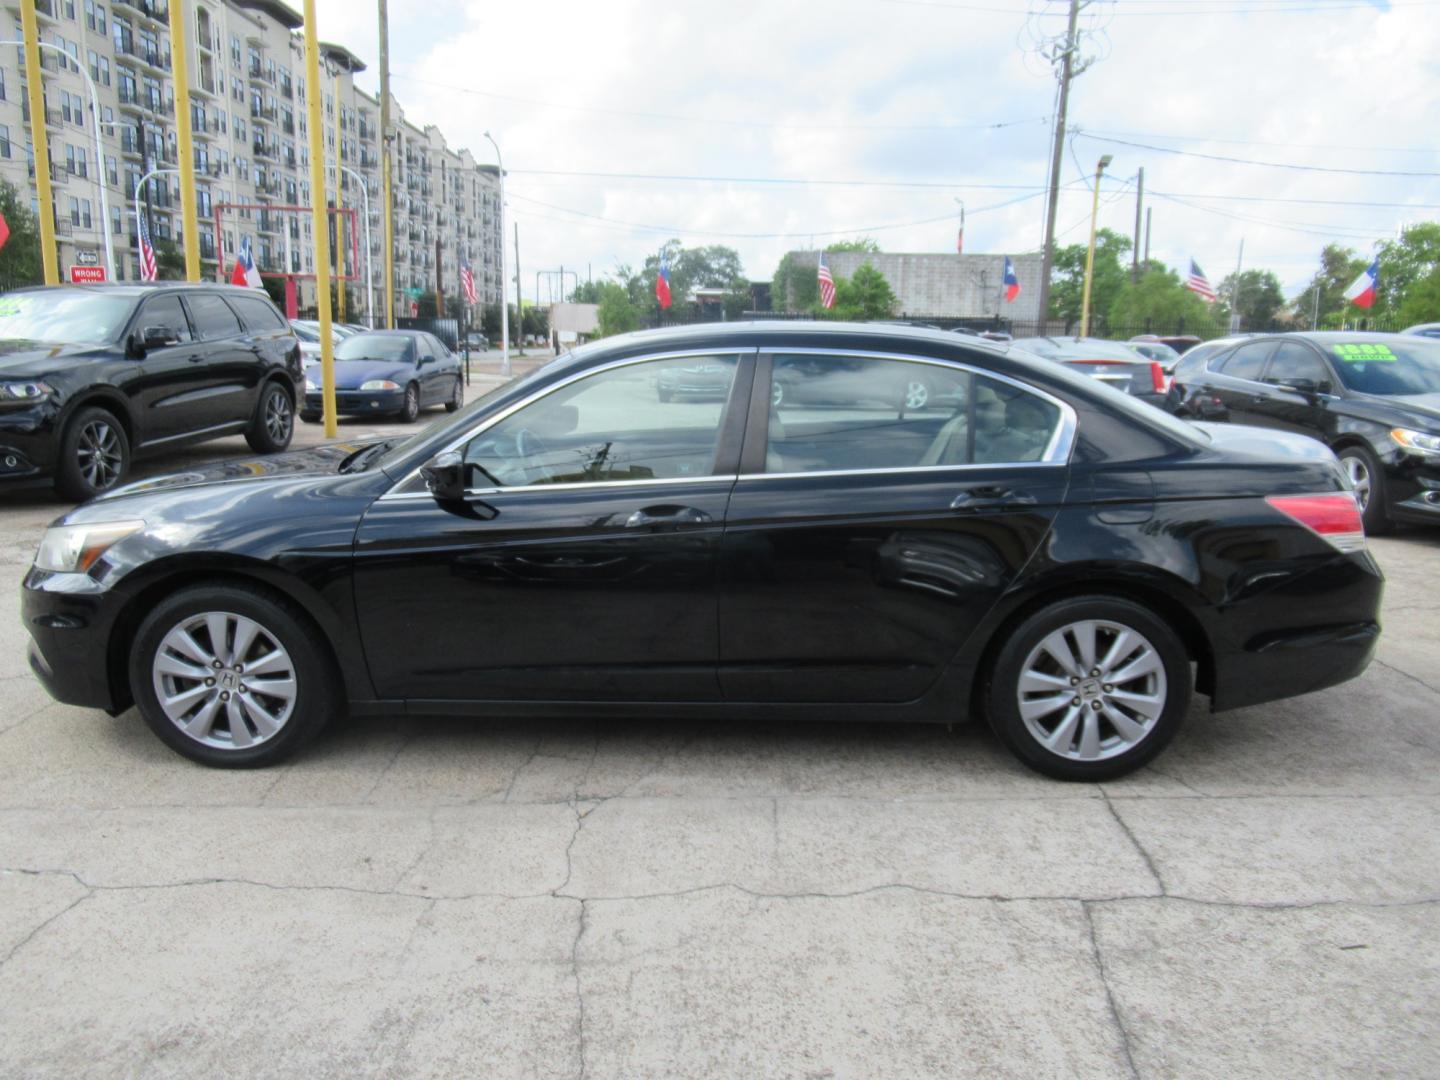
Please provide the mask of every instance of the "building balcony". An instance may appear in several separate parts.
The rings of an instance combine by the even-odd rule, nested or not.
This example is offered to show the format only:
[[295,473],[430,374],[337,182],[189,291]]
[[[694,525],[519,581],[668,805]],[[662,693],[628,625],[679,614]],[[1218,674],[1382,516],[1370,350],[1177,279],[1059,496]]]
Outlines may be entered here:
[[168,3],[164,0],[115,0],[113,7],[133,11],[143,19],[163,25],[168,25]]

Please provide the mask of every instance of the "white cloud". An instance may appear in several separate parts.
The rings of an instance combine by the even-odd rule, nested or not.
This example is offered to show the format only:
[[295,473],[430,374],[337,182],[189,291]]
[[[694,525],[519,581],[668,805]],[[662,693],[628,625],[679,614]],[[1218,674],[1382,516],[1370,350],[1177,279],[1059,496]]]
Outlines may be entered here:
[[[1043,65],[1022,51],[1026,16],[867,0],[835,0],[829,7],[791,0],[722,6],[694,1],[500,4],[438,0],[421,8],[391,3],[392,88],[412,120],[439,124],[451,142],[488,157],[481,133],[492,130],[506,154],[528,295],[536,268],[591,266],[597,278],[619,262],[638,264],[670,234],[612,223],[671,225],[687,243],[725,242],[738,249],[751,276],[768,279],[783,252],[828,233],[940,217],[947,220],[873,233],[887,250],[952,251],[956,195],[968,204],[967,251],[1024,251],[1040,244],[1043,197],[978,213],[1024,191],[988,190],[982,185],[1044,185],[1053,85]],[[1123,2],[1095,42],[1109,52],[1075,83],[1070,116],[1082,130],[1149,133],[1130,140],[1217,155],[1343,168],[1440,172],[1440,154],[1341,149],[1431,144],[1440,88],[1440,21],[1426,5],[1284,14],[1129,17]],[[1167,154],[1080,138],[1066,154],[1066,182],[1107,152],[1115,156],[1105,197],[1144,165],[1148,191],[1193,196],[1183,205],[1155,197],[1153,255],[1178,266],[1193,254],[1215,280],[1230,271],[1243,236],[1247,266],[1271,268],[1294,290],[1308,277],[1321,247],[1332,238],[1365,251],[1403,222],[1437,217],[1436,211],[1223,200],[1233,195],[1440,204],[1437,179],[1294,172]],[[377,57],[374,8],[347,0],[319,0],[321,37],[345,42],[371,65],[361,83],[374,88]],[[934,183],[929,188],[690,183],[541,174],[535,170]],[[1065,188],[1058,220],[1067,242],[1083,240],[1090,202],[1084,183]],[[1101,223],[1129,234],[1135,217],[1132,193],[1102,204]],[[1198,0],[1213,11],[1245,8],[1250,0]],[[1029,121],[989,131],[932,125]],[[522,197],[612,220],[595,221],[527,202]],[[788,233],[782,237],[719,237],[716,233]],[[1001,7],[1006,0],[973,0],[972,7]]]

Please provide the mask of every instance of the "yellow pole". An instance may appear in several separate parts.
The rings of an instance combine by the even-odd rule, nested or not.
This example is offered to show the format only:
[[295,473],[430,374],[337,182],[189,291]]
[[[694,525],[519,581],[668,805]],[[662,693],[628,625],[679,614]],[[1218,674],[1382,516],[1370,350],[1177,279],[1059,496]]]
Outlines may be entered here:
[[[46,122],[38,28],[33,0],[21,0],[21,10],[27,80],[27,98],[29,106],[36,179],[41,252],[45,285],[58,285],[59,279],[53,201],[49,168],[48,135]],[[97,163],[97,168],[103,168],[103,163]]]
[[335,394],[330,285],[330,259],[327,220],[326,177],[323,130],[323,85],[320,77],[319,54],[316,26],[315,0],[304,0],[304,34],[307,96],[306,102],[310,148],[310,180],[313,217],[314,256],[321,349],[324,429],[326,437],[333,438],[338,432]]
[[1090,303],[1097,230],[1098,203],[1101,177],[1105,168],[1110,162],[1111,158],[1107,155],[1100,159],[1096,169],[1092,207],[1092,215],[1083,287],[1082,310],[1079,336],[1084,337],[1088,336],[1090,311]]
[[196,192],[187,60],[190,47],[187,26],[187,0],[180,0],[169,7],[171,30],[173,77],[175,89],[177,140],[179,157],[182,236],[187,282],[199,282],[201,273]]
[[[345,260],[346,244],[344,230],[344,214],[335,213],[337,246],[335,261],[337,272],[337,294],[338,322],[346,322],[346,299]],[[336,147],[335,157],[336,193],[336,211],[343,207],[342,187],[343,175],[341,164],[343,130],[341,118],[341,80],[338,72],[334,79],[334,131]]]
[[390,129],[390,104],[388,48],[388,0],[378,0],[380,83],[380,154],[382,159],[384,272],[385,292],[385,326],[390,329],[395,329],[394,265],[394,234]]

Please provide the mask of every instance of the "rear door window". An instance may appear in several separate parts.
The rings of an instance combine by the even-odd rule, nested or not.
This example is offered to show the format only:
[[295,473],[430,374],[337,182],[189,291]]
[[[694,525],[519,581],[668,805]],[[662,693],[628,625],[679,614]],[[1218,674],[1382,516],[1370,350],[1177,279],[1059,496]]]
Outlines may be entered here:
[[774,356],[767,431],[766,473],[813,473],[904,469],[994,463],[1038,462],[1044,460],[1062,417],[1057,405],[1011,384],[954,367],[892,359],[818,355],[788,356]]
[[1274,346],[1272,340],[1245,344],[1239,347],[1221,362],[1218,369],[1211,365],[1213,370],[1218,370],[1226,376],[1253,381],[1259,381],[1267,359]]
[[272,305],[256,297],[227,297],[226,301],[240,316],[249,332],[253,333],[285,328],[287,324]]
[[1330,376],[1321,358],[1308,347],[1297,342],[1282,342],[1271,359],[1263,381],[1278,386],[1292,386],[1298,383],[1307,383],[1316,387],[1323,381],[1330,381]]
[[204,340],[212,340],[235,337],[241,333],[240,323],[235,314],[221,297],[202,293],[191,293],[185,299],[194,321],[197,336]]

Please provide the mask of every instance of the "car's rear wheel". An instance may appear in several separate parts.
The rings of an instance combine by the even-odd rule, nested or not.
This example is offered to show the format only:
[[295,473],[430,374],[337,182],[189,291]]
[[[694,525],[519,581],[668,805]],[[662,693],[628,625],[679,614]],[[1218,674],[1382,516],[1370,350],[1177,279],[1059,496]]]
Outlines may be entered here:
[[294,408],[290,396],[282,386],[275,382],[269,382],[262,389],[255,416],[245,436],[250,447],[258,453],[276,453],[287,449],[293,437],[294,425]]
[[457,376],[450,400],[445,404],[446,411],[452,413],[462,407],[464,398],[463,380]]
[[159,604],[140,625],[128,665],[132,694],[146,723],[172,750],[211,766],[242,768],[272,765],[293,753],[317,733],[340,707],[340,691],[332,663],[303,614],[283,599],[247,586],[217,585],[184,588]]
[[79,410],[68,423],[61,438],[54,485],[63,497],[77,501],[84,501],[116,487],[128,476],[130,465],[130,449],[126,433],[114,414],[99,407],[86,407]]
[[985,692],[988,717],[996,733],[1023,762],[1044,774],[1061,779],[1099,781],[1123,776],[1154,758],[1176,734],[1188,708],[1191,690],[1189,659],[1179,635],[1149,610],[1129,601],[1100,596],[1065,599],[1030,615],[1002,643]]
[[410,423],[416,420],[420,411],[418,387],[413,383],[407,386],[399,418],[401,422]]
[[1392,527],[1388,514],[1388,505],[1383,468],[1375,457],[1367,448],[1353,445],[1341,449],[1337,456],[1353,487],[1366,533],[1372,535],[1379,535],[1389,531]]

